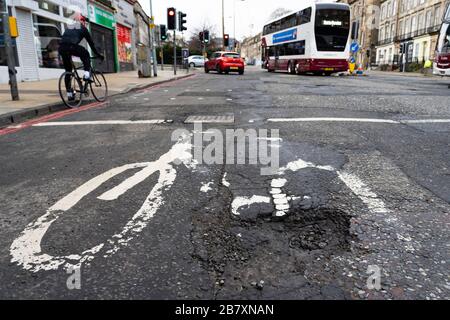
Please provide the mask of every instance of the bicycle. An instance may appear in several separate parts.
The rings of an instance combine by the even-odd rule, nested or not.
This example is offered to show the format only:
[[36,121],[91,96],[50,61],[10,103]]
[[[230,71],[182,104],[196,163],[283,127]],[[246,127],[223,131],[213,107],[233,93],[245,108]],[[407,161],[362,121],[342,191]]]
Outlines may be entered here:
[[[82,66],[76,68],[72,60],[72,71],[68,72],[67,71],[62,74],[59,79],[59,85],[58,85],[60,97],[65,105],[70,108],[78,108],[81,104],[83,100],[83,97],[89,97],[90,91],[97,102],[104,102],[107,98],[108,92],[108,88],[106,79],[101,71],[97,71],[93,65],[91,69],[92,77],[92,81],[86,81],[78,74],[78,70],[82,69]],[[70,80],[71,88],[74,94],[74,99],[69,101],[65,81],[66,75],[70,75]],[[91,60],[99,59],[99,57],[90,57]]]

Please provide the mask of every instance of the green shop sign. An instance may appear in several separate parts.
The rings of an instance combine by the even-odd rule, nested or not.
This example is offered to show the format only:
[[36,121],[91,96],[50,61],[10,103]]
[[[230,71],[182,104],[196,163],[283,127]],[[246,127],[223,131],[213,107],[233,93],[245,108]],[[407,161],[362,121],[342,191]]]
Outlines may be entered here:
[[114,14],[111,13],[93,5],[89,4],[88,7],[89,13],[89,17],[90,21],[99,24],[108,28],[115,28],[115,19]]

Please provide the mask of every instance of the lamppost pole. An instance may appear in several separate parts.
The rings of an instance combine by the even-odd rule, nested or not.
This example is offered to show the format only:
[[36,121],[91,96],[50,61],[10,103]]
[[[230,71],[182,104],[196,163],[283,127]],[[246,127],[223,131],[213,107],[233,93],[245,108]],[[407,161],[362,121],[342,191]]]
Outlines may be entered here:
[[150,30],[151,35],[150,39],[151,43],[151,51],[153,62],[153,73],[156,78],[158,72],[157,69],[156,49],[154,43],[154,37],[155,33],[154,32],[155,24],[152,7],[152,0],[149,0],[150,8],[151,23],[152,25],[151,32]]
[[225,15],[224,8],[225,8],[224,4],[224,0],[222,0],[222,38],[223,46],[223,50],[225,50],[224,40],[225,32]]
[[16,72],[15,65],[15,54],[12,45],[12,40],[10,34],[8,6],[7,8],[6,0],[0,0],[0,8],[1,22],[3,26],[4,38],[4,43],[7,63],[9,75],[9,81],[12,100],[16,101],[19,100],[19,94],[17,84]]

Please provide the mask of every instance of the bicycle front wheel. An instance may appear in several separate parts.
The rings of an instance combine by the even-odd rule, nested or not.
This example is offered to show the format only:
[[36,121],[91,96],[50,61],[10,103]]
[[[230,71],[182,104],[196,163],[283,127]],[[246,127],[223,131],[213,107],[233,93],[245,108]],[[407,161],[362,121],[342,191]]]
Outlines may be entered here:
[[67,107],[72,108],[77,108],[81,105],[82,101],[82,84],[78,77],[77,78],[73,72],[64,72],[60,77],[58,87],[60,96],[63,102]]
[[108,93],[108,88],[106,80],[102,72],[98,71],[94,71],[92,75],[92,80],[93,80],[90,84],[90,88],[93,95],[95,99],[99,102],[103,102],[107,99]]

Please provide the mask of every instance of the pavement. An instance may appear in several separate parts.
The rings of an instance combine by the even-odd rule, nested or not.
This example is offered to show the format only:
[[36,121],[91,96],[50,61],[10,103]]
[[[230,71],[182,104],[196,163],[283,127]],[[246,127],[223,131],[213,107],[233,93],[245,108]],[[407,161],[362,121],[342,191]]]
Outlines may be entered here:
[[[1,190],[0,195],[0,299],[387,299],[411,299],[442,300],[450,298],[449,268],[450,160],[450,92],[447,79],[374,74],[369,77],[296,76],[249,67],[244,76],[197,73],[194,77],[112,97],[108,104],[90,106],[80,110],[60,113],[0,131]],[[233,153],[235,142],[226,138],[226,134],[241,129],[258,140],[245,140],[245,150]],[[275,162],[278,153],[280,162],[268,176],[260,170]],[[271,147],[272,162],[265,162],[267,140]],[[203,128],[194,128],[193,121],[203,121]]]
[[[21,122],[25,119],[46,114],[52,112],[67,109],[62,104],[58,91],[58,79],[53,79],[44,81],[22,82],[18,83],[20,101],[12,101],[11,97],[9,84],[0,84],[0,127],[5,124]],[[158,70],[158,77],[144,78],[139,78],[136,71],[123,72],[105,75],[109,88],[109,95],[114,95],[124,93],[153,85],[158,83],[175,79],[186,75],[186,70],[178,70],[178,75],[174,76],[173,71],[168,68],[165,70]]]

